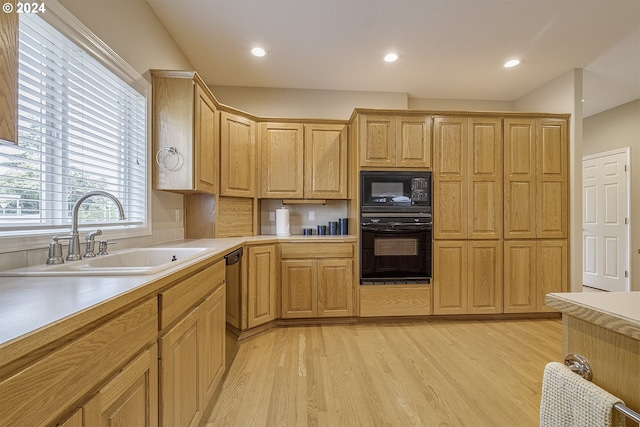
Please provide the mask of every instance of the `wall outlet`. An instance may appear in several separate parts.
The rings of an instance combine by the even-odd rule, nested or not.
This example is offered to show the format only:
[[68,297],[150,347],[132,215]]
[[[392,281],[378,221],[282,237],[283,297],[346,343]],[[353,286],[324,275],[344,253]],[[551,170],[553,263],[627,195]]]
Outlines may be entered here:
[[180,209],[175,209],[175,221],[177,222],[181,221],[181,213]]
[[314,221],[315,219],[315,211],[309,211],[308,219],[311,221]]
[[271,211],[270,213],[269,211],[269,221],[275,221],[276,219],[276,215],[275,211]]

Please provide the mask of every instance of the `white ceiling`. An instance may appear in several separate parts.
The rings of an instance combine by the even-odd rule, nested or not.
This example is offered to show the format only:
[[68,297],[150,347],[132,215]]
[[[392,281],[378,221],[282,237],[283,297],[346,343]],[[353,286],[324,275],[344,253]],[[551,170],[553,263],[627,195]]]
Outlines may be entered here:
[[[513,101],[573,68],[584,68],[584,117],[640,98],[640,0],[147,0],[192,64],[208,85],[362,91],[407,92],[409,97],[498,101]],[[257,45],[266,48],[270,54],[260,59],[250,56],[249,49]],[[522,65],[513,69],[504,69],[501,64],[513,57],[522,57]],[[382,56],[389,51],[396,51],[401,57],[395,64],[383,63]]]

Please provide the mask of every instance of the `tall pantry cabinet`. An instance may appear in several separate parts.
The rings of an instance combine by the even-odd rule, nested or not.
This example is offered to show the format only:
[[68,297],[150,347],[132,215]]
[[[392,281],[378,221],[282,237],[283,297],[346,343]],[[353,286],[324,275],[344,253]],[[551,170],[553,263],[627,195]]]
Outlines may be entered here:
[[546,311],[543,298],[546,293],[566,290],[568,281],[567,265],[568,259],[567,231],[568,225],[568,163],[567,122],[565,118],[529,117],[510,118],[471,116],[434,117],[433,137],[434,149],[433,185],[434,239],[433,310],[435,314],[508,313]]
[[433,197],[434,233],[434,281],[434,314],[500,313],[502,309],[502,248],[499,240],[502,236],[502,122],[499,117],[434,117],[434,162]]
[[504,247],[504,275],[505,281],[504,312],[511,313],[549,310],[544,304],[544,295],[549,292],[567,291],[568,277],[567,265],[568,261],[568,149],[567,124],[566,119],[546,118],[509,118],[504,120],[505,134],[505,169],[504,190],[505,194]]

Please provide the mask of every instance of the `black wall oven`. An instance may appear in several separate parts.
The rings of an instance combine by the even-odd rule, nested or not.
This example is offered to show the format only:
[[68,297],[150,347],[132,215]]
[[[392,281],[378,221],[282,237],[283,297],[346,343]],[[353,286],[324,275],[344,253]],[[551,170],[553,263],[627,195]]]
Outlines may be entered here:
[[414,216],[404,217],[363,217],[361,225],[361,284],[390,284],[413,283],[426,283],[430,282],[432,270],[432,226],[431,217],[426,215],[419,217]]
[[432,271],[432,218],[431,197],[432,191],[431,172],[387,171],[361,171],[361,190],[361,285],[378,284],[425,283],[430,282]]

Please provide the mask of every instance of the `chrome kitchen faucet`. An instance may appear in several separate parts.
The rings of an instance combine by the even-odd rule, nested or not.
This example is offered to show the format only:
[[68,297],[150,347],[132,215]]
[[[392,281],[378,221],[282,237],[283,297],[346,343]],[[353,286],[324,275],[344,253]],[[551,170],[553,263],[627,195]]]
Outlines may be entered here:
[[81,260],[82,256],[80,253],[80,245],[78,227],[78,213],[80,205],[87,199],[93,196],[102,196],[112,199],[119,209],[119,219],[122,220],[126,219],[126,218],[122,204],[116,197],[109,193],[101,190],[95,190],[87,193],[77,200],[74,206],[72,216],[72,228],[70,234],[70,239],[68,253],[66,260],[69,261],[74,261]]

